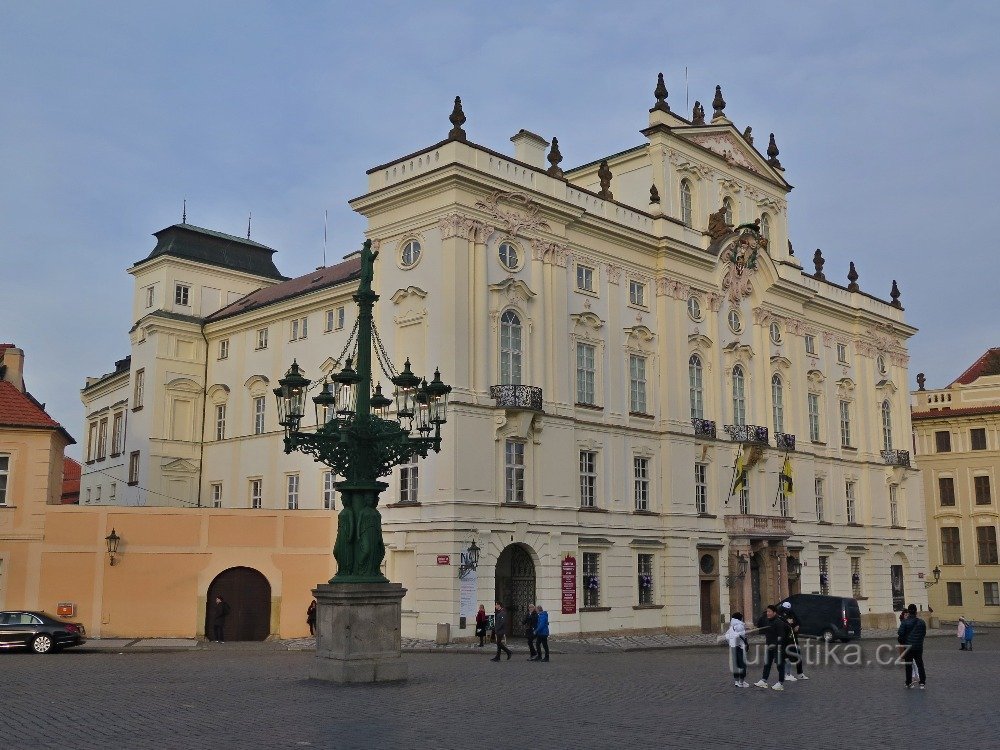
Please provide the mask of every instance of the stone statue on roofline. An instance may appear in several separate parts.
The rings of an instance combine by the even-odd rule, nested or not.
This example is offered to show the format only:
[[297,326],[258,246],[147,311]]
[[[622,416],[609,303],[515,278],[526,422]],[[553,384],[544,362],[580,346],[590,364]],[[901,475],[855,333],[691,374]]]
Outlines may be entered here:
[[707,232],[713,241],[725,236],[733,231],[733,226],[726,219],[726,208],[724,205],[716,212],[709,215],[709,219]]

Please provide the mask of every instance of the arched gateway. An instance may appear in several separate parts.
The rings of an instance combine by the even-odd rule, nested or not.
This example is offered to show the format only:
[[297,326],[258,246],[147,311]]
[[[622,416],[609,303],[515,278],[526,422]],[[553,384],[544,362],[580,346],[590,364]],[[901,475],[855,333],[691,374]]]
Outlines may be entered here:
[[528,548],[520,544],[511,544],[502,551],[498,559],[496,569],[496,600],[501,602],[509,610],[512,627],[512,635],[520,637],[527,636],[522,622],[528,605],[536,602],[536,578],[534,561]]
[[225,641],[262,641],[268,637],[270,629],[271,587],[265,576],[258,571],[248,567],[234,567],[221,572],[212,582],[208,589],[207,598],[205,631],[206,635],[211,634],[214,616],[215,598],[220,595],[230,606],[230,612],[225,622],[224,637]]

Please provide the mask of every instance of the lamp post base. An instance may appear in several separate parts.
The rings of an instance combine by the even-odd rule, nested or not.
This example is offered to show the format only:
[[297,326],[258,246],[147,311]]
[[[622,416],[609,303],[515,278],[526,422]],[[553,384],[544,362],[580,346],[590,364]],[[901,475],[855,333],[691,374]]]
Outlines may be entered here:
[[361,683],[402,681],[408,678],[408,665],[401,657],[401,601],[407,591],[400,584],[387,582],[320,583],[312,592],[317,602],[316,655],[310,674],[310,678],[338,683]]

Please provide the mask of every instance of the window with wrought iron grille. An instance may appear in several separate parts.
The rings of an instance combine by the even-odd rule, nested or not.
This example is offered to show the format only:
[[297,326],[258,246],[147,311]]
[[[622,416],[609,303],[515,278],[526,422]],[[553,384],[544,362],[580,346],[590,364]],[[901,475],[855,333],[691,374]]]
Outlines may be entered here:
[[820,395],[810,392],[807,396],[807,403],[808,419],[810,440],[813,442],[820,442]]
[[591,405],[595,404],[595,391],[596,371],[595,367],[596,357],[596,351],[594,346],[589,344],[577,343],[577,403]]
[[254,398],[254,434],[263,434],[265,429],[266,398],[261,396]]
[[988,505],[992,503],[990,481],[990,477],[986,475],[980,475],[973,478],[974,484],[975,503],[978,505]]
[[708,485],[707,478],[708,464],[696,462],[694,466],[695,480],[695,495],[696,511],[700,514],[708,514]]
[[225,439],[226,425],[226,404],[217,404],[215,411],[215,440],[220,441]]
[[258,509],[262,508],[262,479],[257,478],[249,480],[250,507],[254,509]]
[[741,426],[746,424],[746,406],[745,375],[742,366],[736,365],[732,371],[732,396],[734,425]]
[[215,508],[221,508],[223,499],[223,484],[219,482],[210,484],[210,490],[212,505]]
[[842,447],[852,447],[851,421],[850,401],[840,400],[840,423],[841,443]]
[[513,440],[505,440],[505,503],[523,503],[525,499],[524,481],[525,471],[524,453],[525,447],[524,442]]
[[814,478],[814,490],[815,502],[816,520],[821,522],[825,520],[824,478],[819,477]]
[[780,377],[777,374],[772,377],[772,412],[774,429],[775,433],[784,433],[783,416],[783,385]]
[[410,502],[411,503],[418,502],[418,489],[419,479],[418,456],[414,453],[410,458],[409,462],[400,465],[399,502],[404,503]]
[[984,592],[984,606],[1000,606],[1000,582],[983,582]]
[[860,557],[851,557],[852,587],[853,596],[857,599],[862,597],[862,581],[860,565]]
[[703,369],[701,360],[698,355],[691,355],[689,362],[689,384],[691,419],[704,419],[703,392]]
[[995,565],[1000,564],[998,557],[997,535],[995,526],[994,525],[976,527],[978,555],[980,565]]
[[960,565],[962,561],[960,539],[960,532],[958,527],[941,527],[940,531],[942,554],[942,563],[948,565]]
[[638,601],[639,605],[651,605],[653,602],[653,563],[654,555],[641,553],[637,555],[638,587]]
[[956,505],[954,486],[954,479],[951,477],[938,477],[939,493],[939,505],[948,507]]
[[962,606],[963,602],[962,597],[962,590],[960,582],[949,582],[946,584],[947,598],[947,606]]
[[595,452],[591,451],[580,451],[579,456],[580,488],[580,498],[582,507],[594,507],[596,500],[596,483],[597,479],[596,468],[596,463],[597,457]]
[[820,584],[820,592],[824,595],[829,595],[830,591],[829,556],[819,556],[818,561]]
[[889,498],[890,524],[895,527],[901,526],[898,497],[899,490],[899,486],[895,484],[891,484],[889,487]]
[[335,496],[336,492],[335,483],[336,479],[333,471],[325,471],[323,474],[323,508],[329,510],[334,509],[335,505]]
[[634,480],[634,498],[636,510],[645,511],[649,509],[649,486],[650,482],[649,471],[649,459],[645,457],[633,456]]
[[299,474],[290,474],[286,476],[286,490],[287,508],[291,510],[299,509]]
[[857,523],[856,502],[855,492],[856,486],[856,482],[848,480],[845,484],[846,507],[847,523],[852,524]]
[[600,589],[601,585],[600,572],[600,553],[584,552],[582,556],[583,558],[583,607],[596,607],[600,606]]
[[647,410],[646,388],[647,384],[646,377],[646,369],[647,361],[645,357],[634,355],[629,355],[630,383],[630,412],[645,414]]
[[500,384],[506,385],[511,384],[518,385],[522,383],[522,325],[519,316],[512,310],[506,310],[501,317],[500,326]]

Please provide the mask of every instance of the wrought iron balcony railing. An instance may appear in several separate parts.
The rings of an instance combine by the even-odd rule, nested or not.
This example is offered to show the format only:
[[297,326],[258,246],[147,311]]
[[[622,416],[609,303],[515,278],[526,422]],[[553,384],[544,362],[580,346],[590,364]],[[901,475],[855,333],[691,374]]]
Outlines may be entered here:
[[776,431],[775,436],[776,447],[781,450],[794,451],[796,443],[796,436],[793,434],[789,434]]
[[696,418],[691,419],[694,430],[694,434],[699,437],[716,438],[717,434],[716,429],[716,423],[711,420]]
[[543,411],[542,389],[538,387],[510,384],[495,385],[490,388],[490,397],[496,400],[496,406],[501,408]]
[[881,455],[886,465],[905,467],[910,467],[910,452],[903,450],[882,450]]
[[725,425],[724,429],[733,441],[745,443],[752,443],[768,445],[769,441],[769,431],[767,427],[745,424],[747,425]]

